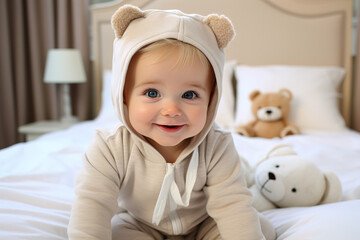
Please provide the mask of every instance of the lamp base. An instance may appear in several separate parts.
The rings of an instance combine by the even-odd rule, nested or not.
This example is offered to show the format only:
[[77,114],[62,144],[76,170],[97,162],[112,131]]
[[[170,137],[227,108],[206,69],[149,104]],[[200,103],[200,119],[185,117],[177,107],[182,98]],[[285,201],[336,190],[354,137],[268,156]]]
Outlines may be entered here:
[[63,87],[63,115],[61,119],[61,122],[64,123],[75,123],[79,122],[79,119],[71,114],[72,111],[71,106],[71,100],[70,96],[69,85],[68,84],[64,84]]

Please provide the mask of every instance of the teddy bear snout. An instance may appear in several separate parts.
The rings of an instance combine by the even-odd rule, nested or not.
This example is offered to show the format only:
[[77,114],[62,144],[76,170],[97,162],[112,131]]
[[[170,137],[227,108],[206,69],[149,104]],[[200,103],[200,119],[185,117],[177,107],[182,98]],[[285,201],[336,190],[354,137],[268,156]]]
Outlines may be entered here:
[[263,195],[265,197],[269,200],[275,203],[283,198],[285,194],[285,188],[281,173],[276,174],[272,171],[267,171],[271,169],[264,170],[266,171],[262,171],[258,172],[257,171],[256,184],[259,190]]
[[269,180],[276,180],[276,177],[274,173],[270,172],[268,172],[268,176]]
[[280,109],[276,107],[265,107],[258,109],[257,114],[258,119],[259,119],[263,121],[275,121],[281,119],[282,115],[282,113]]

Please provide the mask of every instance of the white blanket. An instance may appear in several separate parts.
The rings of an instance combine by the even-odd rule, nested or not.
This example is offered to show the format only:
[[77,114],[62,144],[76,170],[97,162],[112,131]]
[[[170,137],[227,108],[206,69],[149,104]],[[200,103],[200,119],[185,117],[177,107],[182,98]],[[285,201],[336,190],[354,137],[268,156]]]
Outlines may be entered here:
[[[88,146],[96,128],[113,126],[114,121],[95,120],[78,124],[69,129],[45,135],[36,140],[26,143],[21,143],[0,151],[0,239],[14,240],[23,239],[47,239],[67,239],[66,230],[74,197],[74,188],[76,175],[82,166],[82,157]],[[315,162],[321,169],[334,171],[340,179],[343,187],[343,201],[338,203],[302,208],[288,208],[269,210],[264,213],[275,226],[279,239],[337,239],[360,239],[360,134],[350,131],[341,132],[313,132],[302,135],[270,140],[255,138],[247,138],[234,134],[233,137],[239,153],[253,165],[259,160],[266,149],[276,143],[283,142],[291,145],[298,154]]]

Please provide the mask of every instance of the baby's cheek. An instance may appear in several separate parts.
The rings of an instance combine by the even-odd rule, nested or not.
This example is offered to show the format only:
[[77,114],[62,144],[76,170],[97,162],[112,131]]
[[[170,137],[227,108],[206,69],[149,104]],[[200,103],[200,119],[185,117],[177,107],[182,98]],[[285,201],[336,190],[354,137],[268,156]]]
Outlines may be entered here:
[[146,117],[146,113],[147,114],[151,113],[151,109],[153,109],[149,106],[146,107],[143,105],[139,106],[138,106],[133,110],[135,113],[136,114],[143,117]]
[[198,125],[200,126],[198,127],[203,127],[205,124],[207,117],[207,108],[204,107],[202,108],[197,109],[192,112],[192,118],[195,124]]
[[149,119],[147,118],[151,118],[152,114],[152,109],[150,106],[146,106],[138,104],[136,105],[134,105],[130,106],[129,111],[130,120],[135,121],[143,121],[145,122]]

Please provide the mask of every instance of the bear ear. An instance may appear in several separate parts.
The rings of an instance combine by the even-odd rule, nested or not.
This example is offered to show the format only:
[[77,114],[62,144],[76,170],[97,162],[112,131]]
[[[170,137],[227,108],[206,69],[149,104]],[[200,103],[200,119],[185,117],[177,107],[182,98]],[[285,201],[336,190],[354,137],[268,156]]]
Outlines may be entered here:
[[291,148],[292,147],[286,144],[283,144],[279,143],[270,148],[267,153],[266,158],[268,158],[282,156],[297,155],[297,153]]
[[297,155],[297,154],[292,148],[290,145],[281,143],[279,143],[274,145],[273,145],[264,152],[265,154],[262,155],[260,159],[261,160],[257,162],[256,167],[258,167],[261,163],[270,158],[275,157],[286,156]]
[[224,15],[210,14],[203,19],[203,22],[209,26],[212,30],[216,38],[217,42],[219,48],[225,48],[228,44],[235,36],[235,31],[233,26],[230,20],[225,16]]
[[258,90],[255,90],[251,92],[249,96],[249,99],[252,101],[259,95],[262,93]]
[[123,35],[130,22],[136,19],[144,17],[144,12],[139,8],[132,5],[127,4],[119,8],[113,15],[111,21],[112,27],[115,33],[116,38],[120,39]]
[[324,194],[319,204],[323,204],[335,202],[340,201],[342,196],[342,189],[340,181],[336,175],[332,172],[324,172],[324,176],[326,184],[326,186]]
[[292,94],[290,90],[283,88],[285,89],[280,89],[279,93],[289,99],[289,102],[292,98]]

